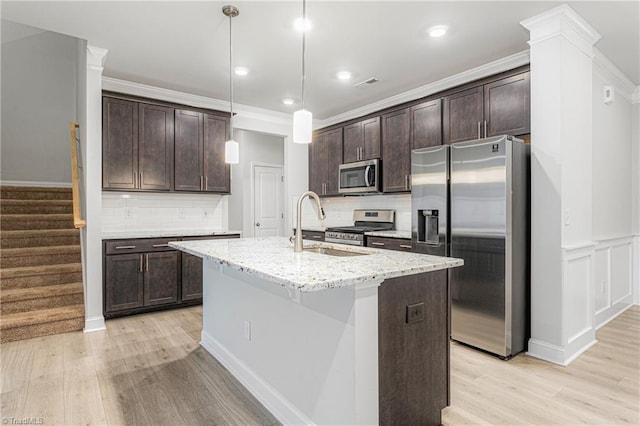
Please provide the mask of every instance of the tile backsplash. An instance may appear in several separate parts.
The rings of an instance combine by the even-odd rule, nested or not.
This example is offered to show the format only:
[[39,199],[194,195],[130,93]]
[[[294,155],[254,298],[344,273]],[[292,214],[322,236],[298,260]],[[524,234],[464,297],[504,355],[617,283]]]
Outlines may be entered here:
[[[326,198],[322,199],[322,204],[326,215],[326,219],[322,221],[318,219],[316,211],[315,202],[307,199],[303,202],[302,221],[303,227],[323,227],[353,225],[353,210],[358,209],[392,209],[396,211],[396,221],[395,226],[397,230],[406,231],[411,231],[411,194],[390,194],[388,195],[375,195]],[[292,221],[291,228],[295,227],[296,213],[297,197],[293,197],[291,201],[292,211],[291,215]]]
[[187,194],[137,193],[120,193],[102,192],[102,226],[103,232],[135,231],[179,231],[184,230],[223,231],[228,230],[228,197],[214,194]]

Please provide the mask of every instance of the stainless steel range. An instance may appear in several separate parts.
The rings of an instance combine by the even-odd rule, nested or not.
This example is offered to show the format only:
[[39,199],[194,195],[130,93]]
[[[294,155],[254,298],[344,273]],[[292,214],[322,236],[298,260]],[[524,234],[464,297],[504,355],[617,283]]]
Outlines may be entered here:
[[337,227],[328,227],[325,232],[325,241],[329,242],[353,245],[364,246],[364,234],[367,232],[387,230],[393,230],[395,221],[395,210],[354,210],[353,216],[354,222],[354,226]]

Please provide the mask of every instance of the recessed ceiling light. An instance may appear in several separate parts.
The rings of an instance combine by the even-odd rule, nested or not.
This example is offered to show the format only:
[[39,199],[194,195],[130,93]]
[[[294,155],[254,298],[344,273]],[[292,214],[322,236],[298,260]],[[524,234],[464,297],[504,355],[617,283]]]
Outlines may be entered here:
[[336,74],[336,77],[341,80],[347,80],[351,79],[352,75],[351,72],[347,71],[341,71]]
[[249,71],[247,68],[243,67],[236,67],[234,70],[235,74],[239,76],[244,76],[248,75]]
[[428,32],[430,36],[435,38],[444,36],[449,28],[445,25],[437,25],[428,29]]
[[294,100],[290,98],[284,98],[283,100],[282,98],[282,103],[286,105],[292,105],[294,104]]
[[294,26],[295,28],[298,32],[309,31],[312,29],[312,24],[310,20],[308,18],[303,20],[302,16],[294,21]]

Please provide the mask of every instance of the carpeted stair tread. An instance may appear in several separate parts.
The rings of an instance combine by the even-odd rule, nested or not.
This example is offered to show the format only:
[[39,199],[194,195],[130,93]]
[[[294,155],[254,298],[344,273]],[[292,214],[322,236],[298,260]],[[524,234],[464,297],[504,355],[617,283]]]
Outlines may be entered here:
[[12,222],[16,221],[41,220],[62,221],[66,220],[73,219],[73,213],[61,213],[59,214],[32,214],[27,215],[23,214],[6,214],[2,215],[2,221],[8,221]]
[[45,254],[68,253],[80,253],[80,245],[65,245],[61,246],[55,246],[33,247],[13,248],[9,249],[5,249],[0,252],[0,258],[9,257],[26,256],[30,255],[32,256]]
[[0,219],[0,228],[4,230],[18,230],[41,229],[50,229],[73,228],[73,214],[31,214],[27,215],[23,214],[4,214]]
[[65,245],[63,246],[28,247],[4,249],[0,252],[0,266],[3,268],[9,268],[25,266],[33,266],[51,264],[76,263],[81,261],[81,256],[80,245]]
[[67,214],[72,212],[72,200],[45,200],[3,199],[0,208],[0,212],[3,214]]
[[0,231],[0,247],[4,249],[26,247],[47,246],[76,245],[80,243],[80,232],[75,229],[46,229],[44,230],[4,230]]
[[4,315],[0,318],[0,329],[5,330],[13,328],[29,326],[51,322],[60,321],[78,318],[84,318],[84,305],[81,304],[48,309],[43,309],[26,312],[15,313]]
[[50,200],[55,199],[72,200],[72,193],[71,188],[43,187],[30,187],[8,186],[2,186],[0,189],[0,197],[3,199],[27,199]]
[[46,275],[64,273],[82,272],[82,267],[81,263],[70,263],[66,264],[59,264],[35,266],[31,266],[0,269],[0,281],[7,279],[19,277],[32,276]]
[[83,294],[83,285],[80,281],[75,283],[71,283],[18,289],[2,290],[1,293],[2,301],[3,305],[12,302],[51,297],[68,295],[73,294]]

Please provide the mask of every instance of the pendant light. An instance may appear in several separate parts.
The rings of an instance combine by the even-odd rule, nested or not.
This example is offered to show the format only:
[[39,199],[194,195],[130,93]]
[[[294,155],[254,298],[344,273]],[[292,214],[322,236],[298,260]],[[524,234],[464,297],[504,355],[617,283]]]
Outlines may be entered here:
[[225,142],[225,163],[230,164],[239,164],[239,146],[238,142],[234,140],[233,135],[233,55],[232,32],[232,18],[233,18],[239,15],[239,9],[231,5],[227,5],[222,8],[223,14],[229,18],[229,75],[230,97],[230,119],[229,123],[230,129],[230,139]]
[[312,142],[312,113],[305,109],[304,101],[305,89],[305,73],[306,33],[307,29],[306,12],[306,0],[303,0],[302,33],[302,109],[294,112],[293,119],[293,143],[308,144]]

